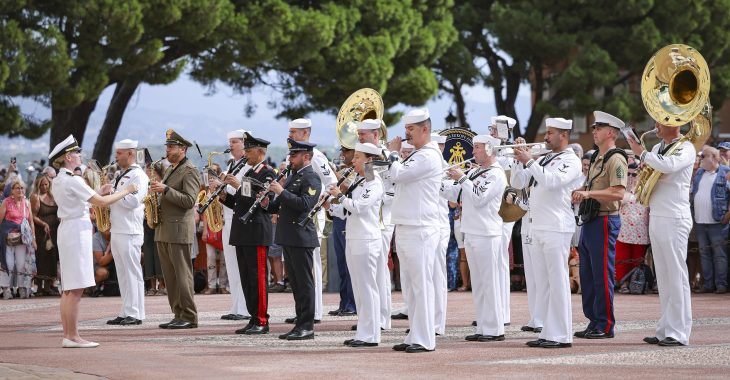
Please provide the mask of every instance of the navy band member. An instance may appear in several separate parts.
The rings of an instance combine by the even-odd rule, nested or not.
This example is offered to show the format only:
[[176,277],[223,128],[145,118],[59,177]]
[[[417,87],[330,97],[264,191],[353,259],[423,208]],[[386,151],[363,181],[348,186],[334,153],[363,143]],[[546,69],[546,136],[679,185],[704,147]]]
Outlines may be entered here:
[[291,172],[283,186],[277,182],[273,182],[270,188],[277,196],[270,207],[272,213],[279,212],[275,238],[275,242],[283,248],[286,268],[294,296],[296,313],[295,326],[290,332],[280,335],[279,339],[294,340],[314,339],[313,327],[315,316],[315,290],[313,274],[313,253],[320,243],[314,223],[311,219],[305,226],[300,227],[298,223],[304,219],[317,202],[322,186],[318,175],[314,172],[311,161],[315,144],[289,139],[289,163]]
[[95,285],[92,249],[92,238],[93,230],[90,218],[89,203],[100,207],[108,206],[127,195],[137,191],[136,184],[131,184],[119,192],[102,197],[87,185],[81,177],[73,175],[73,170],[81,165],[81,149],[73,136],[69,135],[65,140],[55,146],[48,157],[54,168],[59,169],[59,174],[54,178],[52,192],[58,206],[58,216],[61,220],[58,230],[58,246],[60,266],[60,275],[63,291],[60,304],[60,310],[64,337],[62,341],[62,348],[89,348],[98,347],[98,343],[87,341],[80,337],[78,331],[78,323],[79,303],[84,289]]
[[[226,176],[225,183],[238,191],[232,196],[227,194],[221,198],[225,206],[234,210],[230,235],[230,239],[227,243],[236,247],[237,264],[248,313],[251,317],[249,323],[243,328],[235,331],[239,334],[255,335],[268,333],[269,329],[268,300],[268,277],[267,266],[268,248],[272,243],[272,223],[271,218],[266,208],[269,198],[265,199],[262,203],[262,207],[257,208],[247,223],[243,223],[240,218],[250,209],[257,197],[257,192],[262,189],[262,185],[276,178],[274,171],[264,163],[267,149],[269,142],[255,137],[247,132],[245,138],[245,150],[248,169],[243,173],[243,182],[231,175]],[[255,181],[245,181],[246,177]]]
[[187,149],[193,145],[170,128],[166,133],[166,156],[171,165],[166,169],[162,182],[151,181],[150,191],[158,192],[160,201],[159,210],[159,223],[155,230],[155,240],[167,290],[168,299],[174,318],[169,322],[158,325],[164,329],[184,329],[197,327],[197,312],[193,297],[193,271],[191,253],[192,245],[197,243],[194,221],[194,208],[200,185],[198,170],[186,157]]
[[522,148],[514,149],[515,159],[521,163],[512,168],[512,186],[519,189],[532,186],[529,197],[532,243],[531,251],[536,278],[543,282],[537,284],[537,297],[547,299],[543,328],[537,340],[526,342],[530,347],[559,348],[572,346],[572,319],[571,296],[567,264],[571,238],[575,230],[576,224],[571,204],[571,193],[576,188],[572,186],[581,173],[581,161],[568,146],[572,121],[560,118],[547,118],[546,123],[545,145],[552,151],[539,160],[534,160],[530,154],[530,149]]
[[[682,136],[678,127],[665,126],[656,122],[657,135],[662,141],[654,146],[650,152],[645,151],[636,141],[628,140],[633,152],[641,158],[642,163],[649,166],[662,173],[649,199],[650,220],[649,233],[654,254],[654,261],[661,308],[661,316],[656,328],[656,336],[643,339],[647,343],[665,346],[688,345],[692,325],[691,298],[686,261],[688,237],[692,222],[689,199],[690,183],[696,151],[692,143],[686,140],[680,143]],[[674,147],[673,153],[668,152]]]
[[[431,140],[431,122],[428,109],[417,109],[409,112],[404,118],[407,139],[412,143],[415,149],[403,162],[393,162],[388,172],[395,185],[395,194],[391,217],[397,231],[396,245],[401,269],[401,280],[408,309],[410,331],[403,344],[394,345],[393,350],[417,353],[435,350],[435,331],[433,273],[436,262],[435,254],[441,225],[439,202],[444,200],[439,196],[441,180],[443,173],[443,159],[437,144]],[[389,145],[390,151],[399,152],[401,148],[401,139],[397,136]],[[391,159],[396,154],[391,152]]]
[[[451,227],[449,219],[449,209],[448,200],[443,198],[438,201],[440,222],[439,235],[439,240],[435,251],[436,265],[434,268],[434,277],[433,281],[434,287],[434,304],[435,312],[434,317],[436,328],[436,334],[441,335],[445,334],[448,286],[446,255],[451,234]],[[441,152],[442,166],[448,166],[443,158],[443,151],[445,148],[446,137],[432,132],[431,137],[432,141],[436,142],[440,152]]]
[[347,220],[345,236],[347,240],[346,249],[347,264],[350,274],[358,312],[357,331],[354,339],[345,340],[344,344],[351,347],[376,346],[380,343],[381,323],[379,289],[377,283],[377,270],[381,247],[380,208],[383,192],[382,180],[375,174],[371,181],[366,180],[365,163],[371,162],[374,157],[381,157],[382,149],[370,143],[356,143],[353,161],[354,168],[358,176],[347,190],[347,195],[343,194],[337,186],[331,186],[328,191],[334,198],[332,204],[325,204],[333,215]]
[[502,280],[498,266],[501,254],[503,222],[498,213],[507,182],[505,173],[494,155],[487,152],[486,145],[497,146],[500,140],[487,135],[478,135],[473,138],[473,155],[479,167],[472,168],[465,174],[458,168],[449,169],[447,173],[453,181],[444,181],[443,191],[451,202],[462,202],[461,230],[465,235],[464,240],[472,281],[472,292],[476,315],[476,333],[465,337],[467,341],[504,341],[504,317],[499,283]]
[[144,238],[143,233],[144,205],[143,200],[147,193],[149,179],[145,173],[136,163],[136,150],[138,142],[133,140],[125,139],[116,143],[115,158],[121,172],[114,182],[108,185],[114,193],[120,191],[129,184],[135,184],[139,190],[136,194],[128,194],[110,207],[111,237],[110,242],[117,274],[122,303],[122,308],[117,318],[107,321],[111,325],[138,325],[145,319],[144,296],[144,279],[141,261],[141,248]]
[[621,224],[619,209],[627,183],[628,166],[625,153],[616,147],[616,140],[624,123],[615,116],[599,111],[595,111],[593,129],[594,142],[599,149],[591,161],[585,186],[573,193],[573,202],[584,202],[585,206],[591,199],[597,201],[598,213],[596,219],[583,221],[578,249],[580,257],[580,277],[583,311],[589,323],[586,329],[575,333],[574,337],[592,339],[614,338],[614,313],[615,245]]

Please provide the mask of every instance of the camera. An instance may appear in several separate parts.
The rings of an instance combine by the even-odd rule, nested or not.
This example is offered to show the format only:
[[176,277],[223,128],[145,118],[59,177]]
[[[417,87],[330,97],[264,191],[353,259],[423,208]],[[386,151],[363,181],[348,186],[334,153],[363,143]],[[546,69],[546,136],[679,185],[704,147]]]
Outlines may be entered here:
[[13,164],[15,164],[17,160],[16,161],[16,157],[11,157],[10,162]]

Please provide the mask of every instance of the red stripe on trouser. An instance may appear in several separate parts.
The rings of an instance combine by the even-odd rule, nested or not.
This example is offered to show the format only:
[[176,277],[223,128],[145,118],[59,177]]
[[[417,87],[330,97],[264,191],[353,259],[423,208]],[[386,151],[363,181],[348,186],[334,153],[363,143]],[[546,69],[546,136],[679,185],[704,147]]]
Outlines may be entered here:
[[606,311],[607,323],[604,332],[609,333],[614,323],[612,319],[611,312],[611,304],[608,273],[609,237],[609,229],[608,225],[609,221],[609,217],[604,215],[604,245],[603,249],[604,283],[604,287],[606,306]]
[[258,317],[260,325],[264,326],[268,325],[267,312],[267,276],[266,272],[267,266],[267,254],[265,246],[257,246],[257,276],[258,282],[257,286],[258,292]]

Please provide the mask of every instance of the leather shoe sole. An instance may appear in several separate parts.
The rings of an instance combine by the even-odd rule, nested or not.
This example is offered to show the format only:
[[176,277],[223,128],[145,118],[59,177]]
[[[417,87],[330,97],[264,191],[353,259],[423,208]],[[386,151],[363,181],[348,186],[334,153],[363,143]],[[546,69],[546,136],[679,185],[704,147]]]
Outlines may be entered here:
[[226,320],[247,320],[251,318],[250,316],[246,316],[239,314],[227,314],[222,316],[221,315],[221,319]]
[[314,339],[314,331],[310,330],[298,330],[300,331],[295,331],[286,336],[286,340],[309,340]]
[[238,334],[245,334],[246,331],[254,326],[253,324],[247,324],[246,326],[240,329],[235,330],[235,333]]
[[607,339],[614,338],[614,334],[612,333],[608,334],[601,331],[595,331],[585,334],[585,338],[588,339]]
[[675,339],[670,337],[668,337],[658,342],[659,347],[660,346],[670,347],[677,346],[681,346],[685,345]]
[[356,312],[352,311],[341,311],[335,316],[356,316],[357,314]]
[[122,321],[126,318],[121,317],[117,317],[111,320],[109,320],[105,323],[108,325],[119,325],[121,321]]
[[398,351],[406,351],[409,346],[409,345],[405,343],[400,343],[402,344],[397,344],[392,347],[393,350]]
[[169,325],[179,322],[179,320],[175,319],[174,319],[169,322],[160,324],[159,323],[159,328],[165,329],[169,328]]
[[[289,318],[285,319],[285,323],[290,324],[296,324],[297,322],[297,318],[295,317],[291,317],[293,318]],[[315,319],[314,318],[313,323],[318,324],[322,321],[319,319]]]
[[529,326],[522,326],[521,329],[521,331],[529,332],[533,332],[534,330],[534,328]]
[[332,316],[336,316],[342,311],[339,309],[335,310],[333,310],[328,312],[328,315]]
[[586,335],[594,332],[594,330],[587,329],[573,333],[574,337],[584,339],[586,338]]
[[421,345],[417,344],[413,344],[406,348],[405,352],[408,353],[418,353],[431,352],[435,350],[429,350],[424,347]]
[[402,313],[398,313],[398,314],[393,315],[392,314],[391,319],[400,320],[407,320],[409,316]]
[[643,340],[645,343],[652,344],[659,344],[660,340],[656,337],[647,337],[643,338]]
[[195,323],[184,321],[179,321],[176,323],[168,325],[167,329],[188,329],[197,328],[197,324]]
[[480,334],[472,334],[474,335],[469,335],[465,337],[465,340],[468,341],[478,341],[479,339],[482,335]]

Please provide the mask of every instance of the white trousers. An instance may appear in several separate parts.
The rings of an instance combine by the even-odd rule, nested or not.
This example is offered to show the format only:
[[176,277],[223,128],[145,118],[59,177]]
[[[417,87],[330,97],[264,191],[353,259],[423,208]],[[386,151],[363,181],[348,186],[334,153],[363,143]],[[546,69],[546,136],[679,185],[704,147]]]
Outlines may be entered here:
[[388,267],[388,261],[390,248],[394,230],[394,225],[384,225],[381,235],[382,248],[377,259],[377,282],[379,299],[380,327],[387,330],[391,329],[391,307],[392,303],[391,294],[391,278],[390,271]]
[[512,231],[514,226],[514,222],[503,223],[500,251],[501,253],[498,257],[498,270],[500,278],[498,283],[503,315],[503,319],[504,323],[510,323],[510,287],[511,283],[510,279],[509,256],[509,244],[511,240]]
[[661,340],[670,337],[675,339],[683,344],[688,346],[692,325],[691,296],[688,275],[688,269],[686,265],[688,236],[693,222],[689,219],[671,218],[654,216],[650,216],[649,231],[651,242],[661,308],[661,315],[656,328],[656,337]]
[[534,328],[542,328],[544,316],[547,305],[547,299],[538,296],[538,284],[543,284],[548,281],[542,276],[545,271],[535,271],[532,255],[533,245],[530,241],[531,236],[526,234],[522,234],[522,245],[524,272],[527,289],[528,308],[530,316],[527,326]]
[[112,233],[110,241],[117,275],[119,288],[122,302],[122,306],[119,317],[132,317],[141,320],[145,320],[144,291],[144,279],[141,261],[141,248],[143,241],[143,234],[134,234]]
[[443,335],[445,334],[448,286],[447,279],[446,254],[448,248],[448,244],[450,236],[450,226],[442,226],[439,230],[439,238],[435,253],[436,260],[434,270],[434,277],[433,281],[434,287],[434,303],[435,311],[434,318],[436,333]]
[[381,243],[381,239],[361,240],[347,240],[345,253],[358,315],[357,328],[355,339],[370,343],[379,343],[381,336],[381,322],[379,290],[377,280],[377,272]]
[[495,336],[504,335],[504,328],[503,309],[501,304],[502,300],[499,284],[501,280],[498,264],[502,242],[502,236],[482,236],[466,233],[464,240],[466,254],[472,281],[472,293],[477,323],[476,334]]
[[[321,246],[313,249],[313,272],[315,292],[315,308],[314,319],[321,320],[323,315],[323,273],[321,253]],[[317,231],[318,240],[322,243],[324,227],[326,222],[325,212],[324,208],[317,213],[315,226]]]
[[[208,286],[209,289],[222,288],[228,288],[228,283],[225,259],[224,254],[219,250],[210,244],[206,244],[207,260]],[[216,262],[219,258],[219,262],[216,266]]]
[[[6,262],[8,270],[7,272],[0,270],[0,287],[10,287],[14,284],[18,287],[30,288],[32,276],[30,274],[30,264],[25,262],[32,259],[28,255],[28,246],[21,244],[21,245],[11,246],[6,246]],[[15,281],[13,281],[13,277],[15,277]]]
[[421,226],[397,225],[397,237],[396,242],[401,268],[401,280],[404,290],[404,295],[408,310],[410,331],[403,342],[410,345],[418,344],[430,350],[435,349],[434,288],[433,280],[436,263],[436,250],[440,236],[440,228],[436,226]]
[[572,232],[557,232],[532,229],[533,246],[531,248],[531,256],[536,279],[541,279],[543,283],[536,283],[537,291],[537,298],[547,299],[542,331],[539,338],[562,343],[572,343],[572,319],[571,296],[569,283],[568,262]]
[[226,270],[229,288],[231,295],[231,307],[228,314],[235,314],[249,316],[244,295],[243,293],[239,268],[237,262],[236,250],[234,246],[228,244],[229,242],[233,216],[232,212],[225,211],[224,214],[224,225],[222,234],[224,259],[226,263]]

